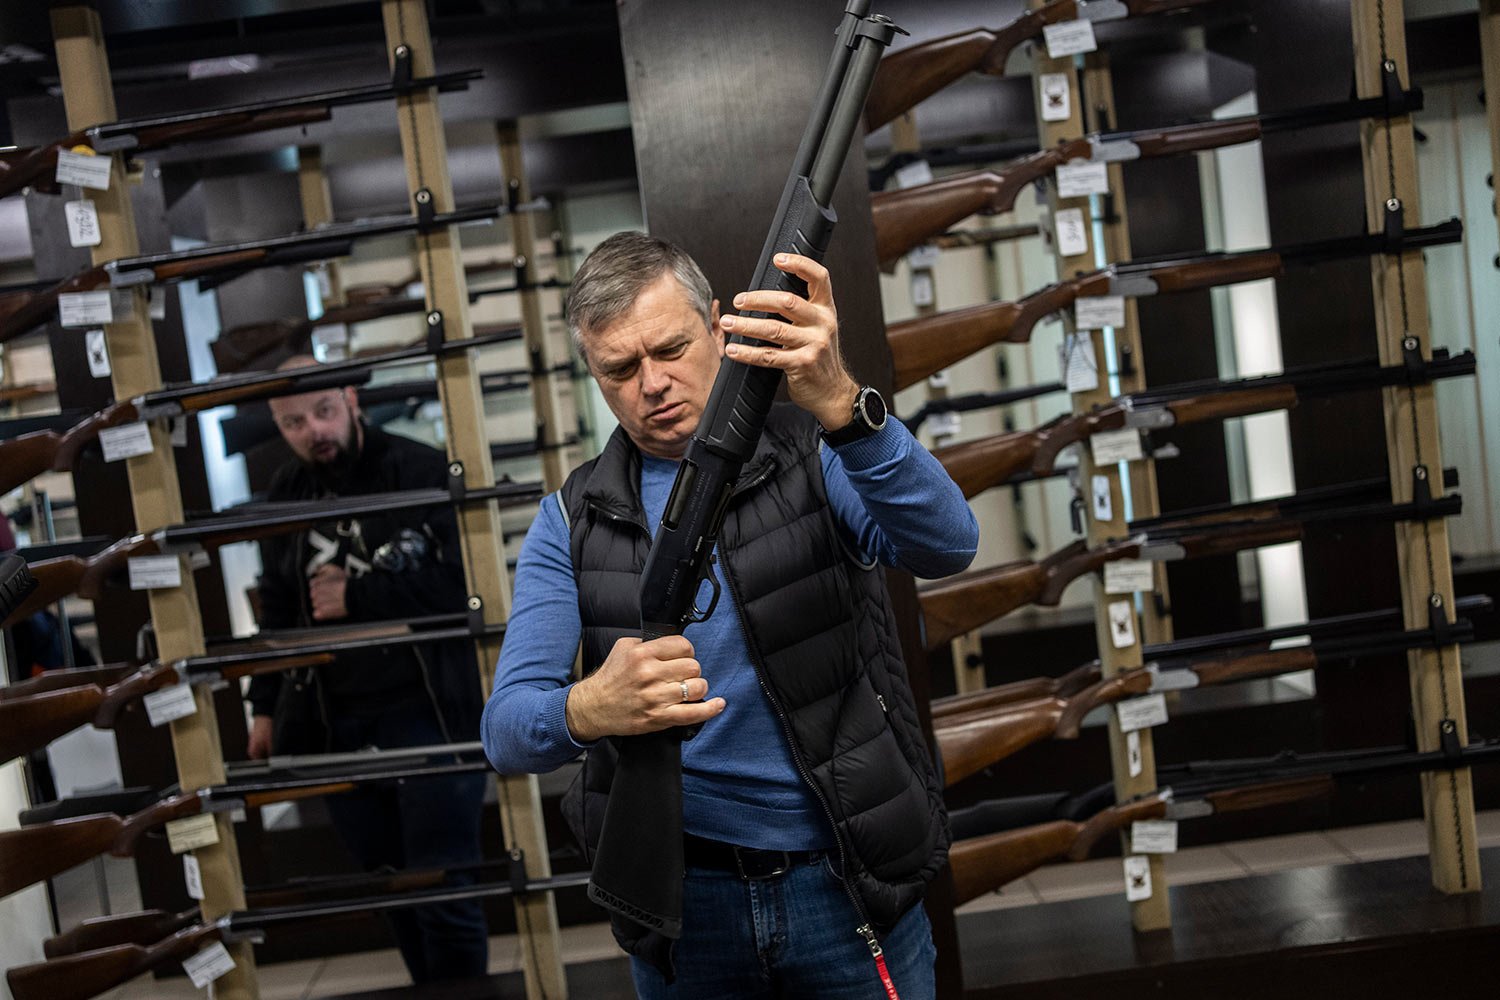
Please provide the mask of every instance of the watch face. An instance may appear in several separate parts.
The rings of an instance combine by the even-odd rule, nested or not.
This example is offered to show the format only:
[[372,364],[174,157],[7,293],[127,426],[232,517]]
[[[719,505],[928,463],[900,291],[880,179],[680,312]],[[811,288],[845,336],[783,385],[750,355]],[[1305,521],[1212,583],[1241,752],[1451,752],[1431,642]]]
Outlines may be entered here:
[[860,396],[860,406],[864,414],[865,420],[870,427],[877,430],[883,428],[887,418],[887,409],[883,398],[880,393],[872,388],[867,388]]

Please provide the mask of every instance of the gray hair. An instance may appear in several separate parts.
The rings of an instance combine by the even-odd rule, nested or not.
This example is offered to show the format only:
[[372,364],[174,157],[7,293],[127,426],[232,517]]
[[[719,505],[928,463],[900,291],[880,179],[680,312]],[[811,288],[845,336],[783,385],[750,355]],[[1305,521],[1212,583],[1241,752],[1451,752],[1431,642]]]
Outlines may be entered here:
[[665,240],[636,231],[626,231],[615,234],[598,245],[587,257],[573,278],[564,308],[569,330],[580,357],[588,361],[583,338],[585,332],[596,331],[628,313],[643,290],[666,273],[671,273],[683,288],[706,327],[711,327],[712,289],[700,266],[681,248]]

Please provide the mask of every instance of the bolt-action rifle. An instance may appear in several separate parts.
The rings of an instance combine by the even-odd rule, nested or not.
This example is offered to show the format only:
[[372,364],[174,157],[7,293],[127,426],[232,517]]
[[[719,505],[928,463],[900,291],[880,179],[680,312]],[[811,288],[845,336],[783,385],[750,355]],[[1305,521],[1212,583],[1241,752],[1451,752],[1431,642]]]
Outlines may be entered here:
[[[706,570],[735,482],[756,448],[782,377],[781,372],[727,360],[722,363],[700,423],[685,453],[640,578],[642,636],[647,640],[680,633],[689,623],[707,618],[717,600],[718,578]],[[681,730],[612,739],[618,758],[589,885],[589,898],[647,931],[675,939],[681,935],[684,861],[682,843]],[[879,57],[898,29],[886,18],[868,14],[871,0],[849,0],[839,27],[833,54],[749,289],[779,289],[806,297],[805,284],[771,265],[775,253],[792,252],[822,260],[836,219],[830,206],[836,181],[847,155]],[[715,588],[715,601],[700,613],[694,602],[705,574]]]
[[98,600],[110,580],[126,568],[132,557],[162,554],[189,554],[213,549],[236,542],[257,540],[298,531],[323,522],[395,510],[437,507],[459,502],[494,500],[516,504],[534,502],[541,497],[540,484],[506,482],[490,487],[465,491],[432,489],[375,493],[329,501],[299,501],[242,505],[232,514],[208,518],[126,538],[89,557],[72,555],[36,562],[30,568],[38,583],[37,589],[0,624],[2,628],[73,593],[90,600]]
[[1075,20],[1102,22],[1133,16],[1144,16],[1196,6],[1207,0],[1052,0],[996,30],[979,28],[913,44],[884,57],[878,69],[865,110],[865,127],[871,132],[972,72],[1002,77],[1010,54],[1018,45],[1041,36],[1047,26]]
[[[1441,638],[1432,628],[1326,640],[1311,645],[1178,660],[1158,660],[1107,679],[1101,677],[1073,692],[946,715],[934,720],[935,736],[943,763],[944,782],[951,785],[1042,739],[1077,739],[1083,719],[1098,706],[1157,692],[1174,691],[1268,677],[1315,668],[1324,663],[1433,645]],[[1461,620],[1442,629],[1442,643],[1468,641],[1474,636],[1471,623]],[[1097,663],[1080,668],[1085,677]]]
[[148,117],[93,126],[46,145],[0,151],[0,198],[29,186],[35,191],[54,194],[62,189],[55,176],[59,153],[83,147],[101,155],[119,151],[145,152],[188,141],[219,139],[288,127],[303,126],[331,119],[333,108],[389,99],[416,89],[435,87],[441,92],[466,90],[469,82],[483,77],[482,70],[469,70],[419,78],[395,79],[387,83],[253,103],[226,108]]
[[[502,204],[438,213],[426,212],[328,225],[310,232],[224,245],[215,245],[115,260],[86,270],[42,290],[13,291],[0,298],[0,343],[6,342],[52,319],[70,295],[194,279],[213,287],[256,269],[346,256],[358,239],[409,231],[424,232],[449,225],[491,220],[509,210]],[[418,192],[418,206],[430,205],[430,197]]]
[[1461,507],[1460,495],[1450,494],[1437,500],[1399,504],[1364,504],[1306,512],[1295,518],[1237,521],[1200,526],[1165,527],[1092,547],[1082,538],[1039,561],[1021,560],[960,574],[919,590],[928,650],[939,648],[954,638],[1027,604],[1055,607],[1069,583],[1119,560],[1167,561],[1220,555],[1303,539],[1309,525],[1360,518],[1388,521],[1410,520],[1452,515]]
[[1067,447],[1084,442],[1097,433],[1135,428],[1145,432],[1293,408],[1305,400],[1344,393],[1474,374],[1476,361],[1471,351],[1451,356],[1440,348],[1427,363],[1382,366],[1376,358],[1296,368],[1281,374],[1234,380],[1193,382],[1127,395],[1080,414],[1064,414],[1032,430],[1008,432],[934,449],[935,456],[968,499],[991,488],[1021,478],[1043,477],[1055,473],[1059,454]]
[[1421,90],[1399,91],[1390,95],[1315,106],[1304,109],[1148,129],[1092,134],[1028,154],[995,168],[950,176],[917,186],[872,194],[872,214],[876,232],[877,257],[883,268],[893,265],[902,255],[972,215],[997,215],[1013,210],[1017,195],[1060,168],[1087,163],[1110,163],[1180,155],[1256,141],[1268,134],[1373,118],[1403,115],[1422,109],[1423,97]]
[[487,332],[476,330],[473,338],[450,341],[430,337],[414,345],[370,357],[277,372],[262,372],[221,377],[204,382],[177,383],[109,406],[60,431],[51,428],[32,431],[0,443],[0,493],[8,491],[47,471],[64,472],[72,469],[80,453],[106,430],[137,422],[165,419],[207,411],[216,407],[338,387],[367,384],[375,364],[406,361],[513,339],[511,327]]
[[1264,250],[1204,254],[1116,264],[1055,283],[1015,301],[989,303],[892,324],[886,331],[893,358],[896,389],[907,387],[994,343],[1027,343],[1037,322],[1075,304],[1080,298],[1112,295],[1134,297],[1195,290],[1281,276],[1290,265],[1306,266],[1330,260],[1409,251],[1457,242],[1462,238],[1462,223],[1458,219],[1426,228],[1351,237]]

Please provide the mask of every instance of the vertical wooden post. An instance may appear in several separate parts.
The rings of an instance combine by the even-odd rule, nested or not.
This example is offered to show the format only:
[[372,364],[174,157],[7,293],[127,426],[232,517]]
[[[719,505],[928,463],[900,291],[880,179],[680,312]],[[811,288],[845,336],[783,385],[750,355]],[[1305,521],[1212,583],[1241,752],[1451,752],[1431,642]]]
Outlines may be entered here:
[[[466,485],[477,488],[493,483],[494,472],[484,427],[483,398],[473,352],[447,353],[437,362],[450,461],[460,464]],[[436,89],[429,88],[398,97],[397,110],[409,188],[415,199],[427,198],[435,213],[452,211],[454,198]],[[480,603],[487,621],[500,622],[508,617],[509,591],[497,505],[492,502],[461,506],[459,521],[469,593]],[[431,322],[440,315],[446,340],[470,337],[467,293],[457,232],[449,227],[417,236],[417,252]],[[529,999],[566,997],[555,904],[550,893],[517,897],[515,905]],[[499,777],[501,817],[508,850],[523,852],[527,874],[534,879],[551,875],[537,780],[532,774]],[[382,14],[393,67],[407,57],[415,77],[432,76],[435,65],[424,0],[382,0]],[[476,641],[481,682],[486,695],[492,689],[500,639],[492,637]]]
[[[1050,58],[1038,43],[1033,59],[1040,140],[1044,148],[1085,135],[1083,112],[1084,99],[1074,56]],[[1080,486],[1089,545],[1096,545],[1127,534],[1123,481],[1117,464],[1095,466],[1089,442],[1080,446]],[[1131,595],[1107,595],[1102,580],[1095,580],[1096,634],[1103,675],[1109,677],[1142,664],[1139,628]],[[1093,235],[1091,202],[1089,196],[1061,198],[1056,183],[1049,185],[1048,196],[1060,277],[1095,269],[1099,256]],[[1121,731],[1116,713],[1111,712],[1108,725],[1112,772],[1117,800],[1156,790],[1153,741],[1149,729],[1126,735]],[[1112,399],[1107,373],[1109,362],[1103,330],[1077,331],[1071,317],[1065,317],[1064,330],[1079,337],[1077,349],[1093,348],[1099,387],[1072,395],[1074,413],[1081,413]],[[1132,902],[1132,925],[1141,932],[1170,926],[1168,894],[1160,855],[1149,855],[1150,897]],[[1115,644],[1109,606],[1127,603],[1133,641],[1124,647]],[[1066,212],[1080,212],[1082,222],[1072,229],[1077,243],[1073,253],[1065,254],[1059,215]],[[1068,116],[1044,115],[1049,91],[1066,81]],[[1097,493],[1108,494],[1109,518],[1100,518],[1091,498]],[[1122,192],[1112,185],[1116,209],[1123,210]],[[1027,0],[1032,9],[1040,7],[1045,0]],[[1128,840],[1123,849],[1129,854]]]
[[[69,128],[75,130],[116,120],[117,116],[99,14],[87,5],[53,7],[51,18]],[[127,399],[159,388],[162,382],[145,288],[131,289],[132,309],[105,327],[115,399]],[[146,533],[184,520],[170,430],[161,424],[151,425],[152,453],[126,460],[137,529]],[[225,771],[212,695],[205,686],[194,690],[197,713],[170,724],[180,786],[188,791],[225,782]],[[204,643],[196,589],[187,560],[181,560],[181,586],[149,591],[150,611],[160,658],[166,661],[204,653]],[[211,920],[245,905],[234,827],[227,813],[215,816],[218,843],[195,850],[204,885],[203,916]],[[87,192],[98,213],[101,242],[91,253],[95,264],[141,253],[122,157],[113,153],[109,190]],[[215,994],[227,1000],[252,1000],[258,996],[253,955],[248,942],[229,946],[236,968],[215,983]]]
[[[1423,774],[1422,785],[1434,887],[1449,893],[1477,891],[1481,886],[1471,777],[1468,769]],[[1410,503],[1419,490],[1441,496],[1443,467],[1433,386],[1388,389],[1383,393],[1393,501]],[[1405,227],[1420,225],[1414,130],[1409,116],[1385,120],[1373,118],[1360,125],[1370,231],[1384,231],[1389,217],[1398,212]],[[1381,363],[1398,365],[1408,353],[1431,356],[1424,258],[1421,251],[1373,257],[1372,270]],[[1439,615],[1444,622],[1453,620],[1453,584],[1447,524],[1443,519],[1397,524],[1396,533],[1406,627],[1423,628]],[[1431,752],[1447,742],[1465,744],[1468,735],[1458,646],[1412,651],[1408,656],[1418,749]],[[1359,97],[1379,97],[1388,72],[1409,83],[1402,0],[1354,0],[1353,11],[1356,84]]]
[[[519,293],[522,331],[531,373],[531,392],[538,425],[544,487],[550,492],[560,489],[571,467],[570,450],[562,445],[568,436],[556,377],[552,371],[554,363],[540,289],[524,286],[540,277],[536,252],[535,219],[531,213],[517,212],[509,217],[518,278],[524,284]],[[525,172],[517,124],[513,120],[497,124],[502,173],[513,201],[518,204],[531,200],[530,191]]]
[[[1486,96],[1486,108],[1492,146],[1491,184],[1500,184],[1500,0],[1481,0],[1480,13],[1481,62]],[[1500,214],[1497,214],[1497,224],[1500,224]]]

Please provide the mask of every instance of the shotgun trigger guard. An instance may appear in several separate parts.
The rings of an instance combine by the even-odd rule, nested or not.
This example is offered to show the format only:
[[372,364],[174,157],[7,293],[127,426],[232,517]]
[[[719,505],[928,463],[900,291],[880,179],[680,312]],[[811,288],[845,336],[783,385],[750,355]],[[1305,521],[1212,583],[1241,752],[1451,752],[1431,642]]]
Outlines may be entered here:
[[703,622],[711,616],[721,596],[721,586],[713,570],[713,566],[716,561],[716,555],[711,553],[705,575],[710,583],[712,590],[712,595],[707,609],[701,611],[696,604],[696,600],[686,622],[687,624]]

